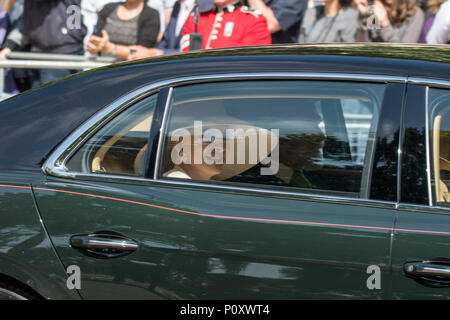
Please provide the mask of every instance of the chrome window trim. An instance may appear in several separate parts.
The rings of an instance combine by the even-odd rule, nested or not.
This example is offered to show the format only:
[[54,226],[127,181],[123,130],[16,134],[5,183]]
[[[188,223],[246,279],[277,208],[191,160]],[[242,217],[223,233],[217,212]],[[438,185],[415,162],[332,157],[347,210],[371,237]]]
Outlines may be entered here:
[[[392,76],[365,74],[327,73],[295,72],[267,72],[265,73],[245,73],[225,74],[203,75],[175,78],[155,82],[142,87],[121,97],[95,114],[65,139],[51,154],[42,167],[43,172],[47,175],[60,178],[98,180],[112,182],[116,181],[146,183],[150,182],[181,187],[191,186],[199,188],[225,190],[237,192],[242,191],[266,195],[303,197],[310,200],[317,199],[336,202],[359,202],[367,204],[385,204],[392,209],[396,203],[383,201],[345,197],[329,196],[298,192],[282,191],[236,186],[226,186],[218,184],[207,184],[165,180],[159,179],[158,172],[161,159],[161,153],[163,134],[165,129],[173,87],[194,83],[241,80],[271,80],[275,79],[292,80],[352,81],[361,82],[392,83],[407,83],[408,78],[404,76]],[[65,165],[70,158],[88,139],[113,117],[139,100],[157,92],[162,88],[170,86],[171,91],[166,101],[156,159],[154,180],[147,178],[116,175],[69,172]]]
[[88,139],[113,117],[139,100],[157,92],[157,88],[151,87],[143,87],[130,94],[128,94],[118,99],[110,105],[96,113],[83,124],[79,127],[62,142],[43,164],[42,169],[45,173],[53,176],[67,178],[75,178],[78,173],[70,172],[68,171],[65,165],[68,160]]
[[0,296],[3,296],[1,295],[8,297],[12,300],[28,300],[28,299],[21,295],[12,291],[2,288],[0,288]]
[[427,86],[425,90],[426,90],[425,99],[426,99],[425,104],[425,134],[426,144],[425,142],[426,152],[427,180],[428,188],[429,206],[433,206],[431,176],[430,142],[430,138],[429,109],[429,87]]
[[[255,195],[274,198],[285,198],[293,200],[305,201],[324,202],[357,206],[393,209],[399,204],[393,201],[374,200],[341,196],[322,195],[315,193],[305,193],[293,191],[285,191],[270,189],[264,189],[256,187],[239,186],[235,186],[219,184],[187,181],[167,180],[163,179],[153,180],[152,179],[121,175],[95,174],[84,173],[74,175],[75,178],[79,178],[85,181],[99,181],[109,183],[119,183],[139,185],[149,187],[168,187],[186,189],[190,189],[195,188],[196,191],[202,191],[226,193],[244,195]],[[47,182],[57,182],[51,179]]]
[[440,214],[449,215],[450,213],[449,207],[438,206],[420,205],[416,204],[400,203],[397,208],[399,211],[410,212],[424,212],[428,214]]
[[450,80],[444,80],[427,78],[413,77],[408,77],[407,79],[407,83],[412,84],[424,85],[430,87],[441,88],[445,88],[449,89],[450,87]]
[[59,177],[71,178],[75,178],[75,173],[69,172],[65,166],[66,163],[76,150],[112,117],[119,113],[137,101],[153,93],[157,92],[160,88],[170,86],[176,86],[193,83],[198,83],[210,81],[244,80],[261,79],[324,80],[357,81],[360,82],[378,82],[382,83],[393,82],[407,83],[407,77],[364,74],[326,73],[296,72],[269,72],[265,73],[245,73],[225,74],[201,75],[169,79],[156,82],[146,85],[130,93],[126,94],[95,114],[82,125],[78,128],[56,148],[42,166],[42,170],[47,174]]
[[433,209],[432,213],[443,214],[449,214],[449,212],[450,208],[448,207],[447,207],[436,205],[432,206],[431,209]]
[[204,189],[209,189],[207,190],[215,189],[216,192],[223,191],[239,192],[241,195],[242,192],[251,193],[256,193],[262,196],[281,197],[287,197],[294,199],[309,201],[326,201],[335,203],[348,204],[363,206],[379,207],[381,206],[386,207],[391,209],[395,207],[396,203],[394,202],[374,200],[340,196],[321,195],[316,193],[306,193],[291,191],[285,191],[264,189],[256,187],[232,186],[210,183],[207,184],[199,182],[179,181],[165,179],[161,179],[154,182],[160,185],[172,186],[185,188],[192,187],[198,188],[199,190]]

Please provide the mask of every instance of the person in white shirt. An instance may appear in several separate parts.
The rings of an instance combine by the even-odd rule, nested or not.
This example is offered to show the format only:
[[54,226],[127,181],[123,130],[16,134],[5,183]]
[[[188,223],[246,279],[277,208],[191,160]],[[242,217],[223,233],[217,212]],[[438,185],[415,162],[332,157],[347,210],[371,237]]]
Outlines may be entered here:
[[195,3],[195,0],[180,0],[180,11],[178,15],[178,21],[177,19],[175,34],[179,35],[181,33],[185,23],[188,17],[192,11],[194,7]]
[[155,9],[160,13],[161,21],[161,26],[165,26],[168,24],[172,10],[176,1],[177,0],[148,0],[147,4],[151,7]]
[[446,2],[442,4],[436,16],[432,26],[426,38],[426,42],[429,44],[445,44],[450,43],[450,1],[446,1]]
[[166,27],[169,22],[172,11],[176,0],[148,0],[147,3],[148,5],[158,11],[160,16],[160,23],[161,29],[160,34],[158,38],[158,42],[161,40]]

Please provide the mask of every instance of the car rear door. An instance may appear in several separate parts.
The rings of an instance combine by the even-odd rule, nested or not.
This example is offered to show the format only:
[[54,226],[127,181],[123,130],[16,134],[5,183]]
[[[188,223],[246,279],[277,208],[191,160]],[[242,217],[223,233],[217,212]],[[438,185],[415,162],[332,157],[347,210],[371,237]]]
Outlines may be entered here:
[[450,299],[450,217],[448,189],[449,183],[449,169],[448,162],[450,150],[449,138],[450,126],[450,87],[449,83],[439,81],[428,85],[426,80],[412,79],[409,85],[405,112],[402,148],[401,187],[401,195],[394,235],[393,248],[393,298],[426,299]]
[[[56,151],[46,164],[47,178],[33,186],[38,205],[53,243],[65,266],[78,266],[81,271],[81,295],[85,298],[253,299],[346,298],[390,298],[390,251],[395,214],[397,161],[398,131],[404,88],[399,79],[371,76],[345,76],[299,75],[224,75],[213,77],[176,80],[168,87],[161,88],[158,94],[148,88],[108,108],[87,123]],[[230,149],[219,148],[226,129],[241,129],[250,135],[244,136],[242,149],[236,148],[236,156],[230,156]],[[174,144],[183,137],[175,132],[193,133],[192,163],[188,161],[191,146],[180,153]],[[267,152],[261,157],[261,137],[270,137]],[[195,163],[196,146],[200,148],[200,163]],[[247,150],[258,150],[253,163]],[[228,158],[224,165],[217,162],[220,154]],[[245,150],[244,163],[237,160],[240,151]],[[258,139],[251,140],[252,131]]]

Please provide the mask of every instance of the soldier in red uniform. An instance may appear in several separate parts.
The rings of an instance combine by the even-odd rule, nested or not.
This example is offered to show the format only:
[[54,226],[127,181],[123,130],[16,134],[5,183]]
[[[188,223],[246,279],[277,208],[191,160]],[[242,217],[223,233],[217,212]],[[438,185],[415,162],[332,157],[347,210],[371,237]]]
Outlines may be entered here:
[[240,1],[232,0],[214,0],[216,8],[210,11],[201,13],[199,17],[199,21],[196,29],[194,17],[194,13],[190,15],[184,26],[180,45],[181,51],[189,51],[190,47],[190,34],[196,32],[200,33],[203,37],[202,42],[202,49],[206,49],[221,48],[243,46],[264,45],[271,44],[271,36],[268,27],[266,18],[259,12],[242,5]]

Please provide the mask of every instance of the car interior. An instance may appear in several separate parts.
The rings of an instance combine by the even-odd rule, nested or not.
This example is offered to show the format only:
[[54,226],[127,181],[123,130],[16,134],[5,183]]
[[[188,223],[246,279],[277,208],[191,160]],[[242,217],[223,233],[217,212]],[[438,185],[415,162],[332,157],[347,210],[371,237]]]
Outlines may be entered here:
[[94,173],[106,173],[110,172],[124,174],[135,174],[139,176],[141,168],[141,162],[148,146],[147,142],[153,117],[152,115],[137,123],[138,124],[133,123],[126,127],[103,143],[96,153],[92,160],[91,171]]
[[[279,129],[279,142],[280,162],[278,175],[266,176],[260,175],[260,169],[265,166],[261,163],[255,164],[242,172],[238,170],[236,175],[223,179],[221,175],[213,176],[209,181],[220,181],[224,183],[236,183],[254,185],[276,185],[280,187],[322,190],[340,190],[354,195],[358,197],[364,195],[363,188],[364,175],[368,175],[364,161],[370,161],[373,144],[372,139],[376,130],[381,96],[375,92],[361,88],[349,89],[347,92],[331,88],[325,92],[317,87],[307,93],[282,93],[275,95],[268,92],[255,94],[244,89],[231,92],[223,90],[215,95],[214,91],[209,92],[207,97],[195,98],[190,92],[174,101],[172,115],[169,121],[170,126],[169,131],[190,126],[200,115],[204,125],[218,123],[222,125],[233,124],[250,125],[270,130],[275,128]],[[357,149],[351,147],[350,135],[347,131],[348,122],[344,105],[346,101],[352,101],[360,108],[365,109],[368,117],[362,124],[366,127],[363,140],[362,161],[356,159]],[[170,151],[166,147],[163,165],[163,176],[167,177],[173,168],[170,158]],[[368,151],[368,156],[364,157]]]
[[[225,174],[217,173],[207,180],[233,184],[237,182],[241,184],[276,185],[280,187],[338,191],[358,197],[364,196],[364,181],[367,177],[373,143],[371,139],[376,129],[381,95],[362,87],[348,90],[330,89],[325,93],[316,86],[315,90],[308,90],[308,93],[295,93],[274,95],[270,93],[253,93],[234,91],[217,93],[213,92],[199,99],[189,95],[174,101],[168,122],[168,132],[181,128],[192,127],[194,120],[202,120],[204,127],[224,126],[261,128],[267,131],[279,128],[279,172],[274,175],[260,175],[260,169],[268,166],[259,159],[257,163],[240,165],[234,164],[225,164],[221,169]],[[92,136],[89,140],[67,163],[67,167],[70,171],[100,174],[112,174],[142,176],[144,171],[148,139],[154,112],[147,108],[145,112],[140,110],[137,114],[125,115],[118,121],[113,120]],[[345,101],[353,101],[359,109],[365,108],[369,117],[361,123],[365,126],[362,146],[353,146],[348,130],[349,125],[345,107]],[[166,177],[175,168],[170,158],[169,137],[167,136],[162,167],[162,176]],[[362,159],[356,159],[356,152],[362,153]],[[146,102],[140,108],[144,111]]]
[[442,109],[433,119],[433,139],[432,143],[433,151],[433,162],[434,172],[436,201],[439,203],[446,203],[450,202],[450,195],[448,187],[450,186],[450,105]]

